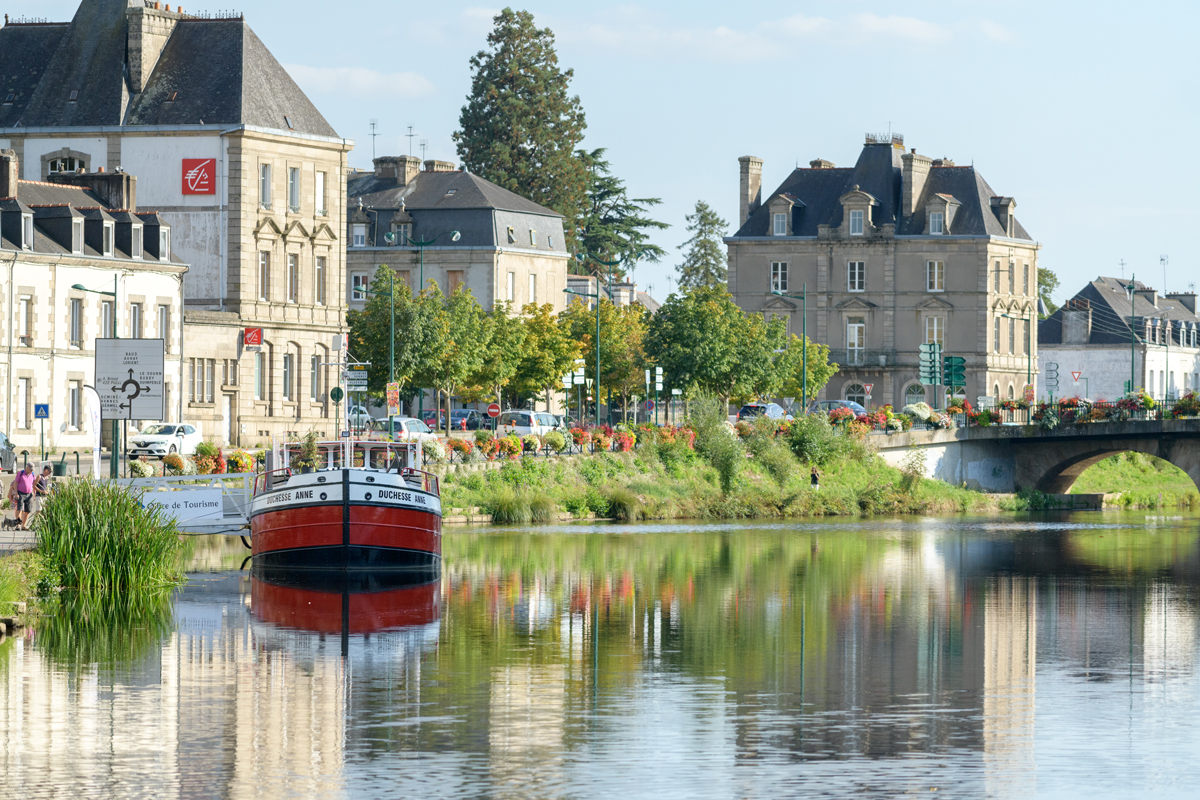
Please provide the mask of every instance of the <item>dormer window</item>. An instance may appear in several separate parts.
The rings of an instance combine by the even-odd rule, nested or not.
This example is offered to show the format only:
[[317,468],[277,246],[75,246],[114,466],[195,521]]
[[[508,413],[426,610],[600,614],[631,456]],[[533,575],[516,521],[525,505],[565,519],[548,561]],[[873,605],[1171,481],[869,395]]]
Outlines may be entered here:
[[864,214],[863,210],[851,210],[849,213],[849,234],[853,236],[863,236],[864,228],[863,224],[864,220]]
[[34,229],[33,224],[33,219],[32,215],[22,215],[22,248],[26,250],[32,250]]
[[103,255],[110,258],[113,254],[114,225],[105,223],[103,226],[103,240],[102,244],[103,250]]
[[159,260],[165,262],[170,260],[170,233],[168,229],[160,227],[159,256]]
[[352,230],[352,246],[366,246],[366,224],[354,224]]
[[537,245],[537,237],[536,230],[530,228],[529,232],[530,246],[535,248]]
[[782,213],[775,213],[773,216],[773,235],[778,236],[782,236],[786,235],[787,229],[787,221],[786,214]]
[[942,235],[944,232],[944,216],[942,212],[933,212],[930,214],[929,225],[929,231],[931,235]]
[[509,226],[507,229],[507,240],[509,244],[514,244],[516,240],[514,227]]
[[15,93],[8,93],[5,98],[4,104],[9,105],[13,104],[15,100]]
[[72,225],[72,253],[80,255],[83,251],[84,227],[84,223],[82,219],[75,219]]
[[131,257],[135,259],[143,259],[143,226],[139,225],[131,225]]

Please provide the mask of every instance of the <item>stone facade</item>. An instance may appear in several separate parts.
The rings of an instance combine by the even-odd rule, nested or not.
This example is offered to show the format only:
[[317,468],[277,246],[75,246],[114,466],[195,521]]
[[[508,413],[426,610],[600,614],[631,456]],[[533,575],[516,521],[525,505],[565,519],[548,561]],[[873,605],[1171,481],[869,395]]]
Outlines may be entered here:
[[1020,397],[1025,386],[1034,383],[1038,247],[1011,215],[1011,198],[997,198],[973,169],[903,151],[902,141],[870,137],[854,169],[839,169],[819,158],[807,169],[796,169],[765,203],[759,202],[758,158],[741,158],[743,217],[738,233],[726,239],[729,249],[728,288],[744,311],[785,318],[791,333],[801,334],[802,295],[807,293],[807,329],[810,340],[827,345],[840,368],[820,397],[866,400],[866,386],[871,383],[870,404],[899,406],[918,400],[945,402],[918,382],[920,344],[941,342],[944,354],[966,358],[966,396],[974,402],[978,396]]

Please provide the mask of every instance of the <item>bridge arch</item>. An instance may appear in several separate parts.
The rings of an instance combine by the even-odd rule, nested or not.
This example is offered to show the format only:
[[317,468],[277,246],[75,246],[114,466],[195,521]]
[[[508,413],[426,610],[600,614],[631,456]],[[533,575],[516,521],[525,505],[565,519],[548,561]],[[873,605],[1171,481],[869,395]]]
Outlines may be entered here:
[[1038,491],[1056,494],[1066,494],[1086,469],[1111,456],[1127,452],[1136,452],[1157,457],[1183,470],[1200,490],[1200,449],[1195,442],[1183,442],[1158,438],[1131,438],[1117,441],[1077,443],[1085,446],[1073,452],[1065,453],[1054,447],[1045,447],[1039,459],[1041,468],[1035,471],[1040,475],[1035,487]]

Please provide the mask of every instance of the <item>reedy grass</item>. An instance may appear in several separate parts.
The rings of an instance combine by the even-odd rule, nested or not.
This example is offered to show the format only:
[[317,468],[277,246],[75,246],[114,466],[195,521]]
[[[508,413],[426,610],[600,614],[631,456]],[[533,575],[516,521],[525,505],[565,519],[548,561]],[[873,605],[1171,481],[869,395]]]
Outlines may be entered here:
[[173,627],[171,592],[156,591],[98,595],[70,592],[62,595],[45,609],[50,612],[37,621],[37,640],[39,649],[55,662],[70,668],[84,668],[93,664],[108,665],[137,663],[159,650],[162,642]]
[[60,485],[49,495],[34,522],[38,548],[46,568],[63,588],[84,594],[103,593],[113,594],[163,590],[182,581],[179,559],[180,540],[175,523],[158,509],[143,507],[136,492],[124,487],[88,480],[77,480]]

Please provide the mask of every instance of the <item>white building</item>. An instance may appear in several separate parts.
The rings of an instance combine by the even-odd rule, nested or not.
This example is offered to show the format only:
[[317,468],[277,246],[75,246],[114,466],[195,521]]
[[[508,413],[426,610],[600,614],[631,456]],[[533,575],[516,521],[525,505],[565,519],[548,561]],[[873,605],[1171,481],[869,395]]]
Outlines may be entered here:
[[[1076,395],[1093,399],[1115,400],[1127,391],[1129,381],[1157,399],[1173,399],[1200,387],[1200,319],[1197,315],[1195,293],[1170,293],[1165,296],[1139,282],[1102,276],[1086,286],[1038,326],[1038,369],[1044,377],[1047,363],[1057,364],[1059,387],[1053,394],[1057,397]],[[1050,393],[1043,385],[1040,393]]]
[[[94,434],[88,427],[83,387],[94,384],[95,339],[111,337],[114,309],[119,338],[161,338],[166,341],[165,400],[168,416],[177,416],[183,399],[179,391],[184,343],[181,331],[185,266],[171,251],[172,230],[158,213],[136,211],[136,178],[127,174],[63,175],[54,183],[18,180],[19,162],[12,149],[0,153],[0,267],[3,271],[0,301],[7,319],[0,342],[0,384],[3,388],[2,425],[18,453],[28,451],[31,457],[40,451],[43,423],[47,450],[62,452],[91,452]],[[36,405],[49,404],[49,417],[44,423],[34,415]],[[115,277],[116,297],[94,293],[113,291]],[[77,284],[95,291],[86,292],[71,288]]]

